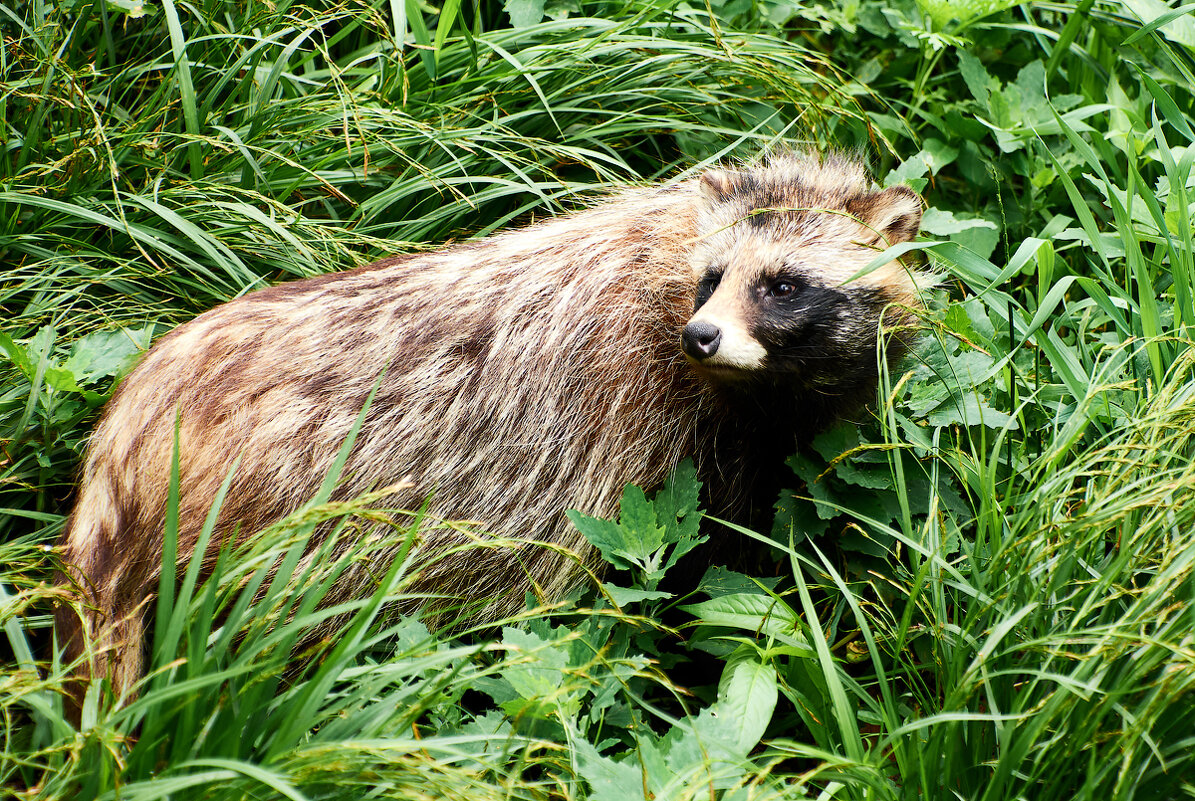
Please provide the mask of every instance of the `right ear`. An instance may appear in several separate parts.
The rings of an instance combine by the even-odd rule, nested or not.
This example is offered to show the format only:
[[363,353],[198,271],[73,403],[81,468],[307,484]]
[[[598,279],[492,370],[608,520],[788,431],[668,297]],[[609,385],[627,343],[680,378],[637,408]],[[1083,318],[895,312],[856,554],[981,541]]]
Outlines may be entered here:
[[710,201],[723,202],[729,199],[733,192],[733,178],[731,172],[724,170],[711,170],[702,174],[699,183],[700,192]]
[[923,207],[923,202],[920,196],[907,186],[897,185],[882,191],[859,196],[847,202],[845,209],[863,224],[883,238],[888,246],[912,240],[920,229]]

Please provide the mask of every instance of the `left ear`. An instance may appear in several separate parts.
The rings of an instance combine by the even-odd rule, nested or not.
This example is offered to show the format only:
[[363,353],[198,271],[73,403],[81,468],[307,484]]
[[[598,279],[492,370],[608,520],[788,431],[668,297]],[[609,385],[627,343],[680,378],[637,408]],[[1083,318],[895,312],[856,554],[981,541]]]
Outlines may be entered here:
[[924,204],[920,196],[907,186],[898,185],[879,192],[864,194],[851,199],[846,203],[846,210],[863,224],[884,239],[888,246],[911,240],[919,232]]
[[725,202],[731,197],[734,191],[734,176],[730,171],[718,169],[705,172],[700,176],[699,187],[701,192],[710,202]]

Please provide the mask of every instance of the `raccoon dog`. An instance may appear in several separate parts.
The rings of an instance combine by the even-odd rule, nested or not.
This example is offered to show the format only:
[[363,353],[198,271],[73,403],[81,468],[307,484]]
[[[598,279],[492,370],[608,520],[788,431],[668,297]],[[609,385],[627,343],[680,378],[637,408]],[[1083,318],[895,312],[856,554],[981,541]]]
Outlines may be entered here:
[[[580,212],[435,253],[386,259],[362,268],[263,289],[211,310],[159,340],[114,394],[91,440],[75,508],[61,542],[68,580],[82,588],[91,611],[84,621],[68,609],[58,611],[58,637],[78,659],[87,635],[103,656],[83,674],[110,676],[118,693],[130,690],[141,674],[146,608],[158,580],[176,418],[181,451],[179,564],[189,559],[219,485],[238,455],[240,462],[214,537],[250,534],[295,510],[317,491],[375,384],[378,388],[344,470],[338,498],[396,485],[386,506],[425,509],[432,519],[481,521],[494,534],[560,545],[594,567],[593,550],[565,518],[565,509],[612,517],[625,485],[658,486],[682,458],[693,459],[713,513],[743,520],[755,502],[766,508],[786,457],[806,438],[874,393],[879,338],[896,354],[917,302],[917,277],[897,261],[860,275],[884,247],[913,238],[920,225],[922,202],[908,187],[871,190],[861,166],[845,157],[789,154],[667,185],[627,189]],[[420,576],[414,589],[483,603],[478,618],[492,620],[521,608],[528,589],[556,598],[577,584],[581,567],[554,548],[479,549],[439,561]],[[423,548],[443,551],[457,535],[442,527],[428,531]],[[370,592],[349,578],[340,598]]]

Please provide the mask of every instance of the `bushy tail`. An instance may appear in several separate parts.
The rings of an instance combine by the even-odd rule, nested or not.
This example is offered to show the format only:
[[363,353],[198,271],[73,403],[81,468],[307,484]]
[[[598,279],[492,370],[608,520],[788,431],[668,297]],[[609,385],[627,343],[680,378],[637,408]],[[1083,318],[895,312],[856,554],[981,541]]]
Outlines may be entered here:
[[116,698],[128,696],[143,672],[146,597],[144,581],[131,580],[135,561],[120,548],[124,526],[111,497],[93,483],[84,489],[68,523],[59,547],[63,565],[56,581],[70,591],[75,601],[61,601],[55,611],[55,635],[64,663],[73,673],[67,691],[79,710],[90,683],[108,677]]

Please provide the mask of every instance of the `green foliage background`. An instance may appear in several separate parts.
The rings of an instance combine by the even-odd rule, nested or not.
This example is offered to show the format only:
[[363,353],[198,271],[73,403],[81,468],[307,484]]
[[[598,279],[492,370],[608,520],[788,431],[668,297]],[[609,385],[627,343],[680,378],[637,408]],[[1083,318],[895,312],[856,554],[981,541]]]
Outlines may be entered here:
[[[1195,191],[1195,5],[1147,0],[1048,3],[725,0],[711,3],[583,0],[287,2],[18,2],[0,8],[0,595],[0,798],[786,798],[1151,799],[1195,796],[1195,466],[1193,195]],[[95,684],[76,723],[63,714],[63,667],[52,655],[53,553],[88,430],[117,379],[154,337],[207,308],[258,287],[466,238],[571,208],[594,189],[666,177],[779,144],[860,151],[882,184],[910,183],[929,201],[919,251],[943,280],[918,351],[882,383],[872,425],[835,428],[794,458],[772,531],[732,533],[701,515],[689,466],[655,495],[628,487],[619,521],[573,519],[618,570],[588,592],[502,628],[451,637],[383,612],[420,564],[417,552],[393,564],[372,598],[328,610],[319,604],[329,580],[385,543],[363,542],[300,561],[315,525],[332,523],[342,543],[374,512],[369,501],[312,504],[221,560],[209,579],[190,570],[157,607],[151,674],[136,699],[113,699]],[[678,556],[709,535],[771,541],[778,569],[754,578],[715,566],[685,598],[660,588]],[[337,633],[314,643],[304,632],[338,619]],[[400,518],[392,538],[405,543],[417,521]]]

